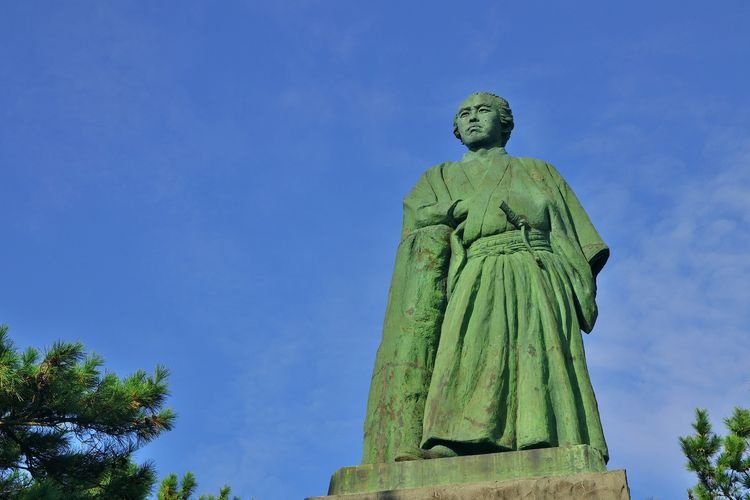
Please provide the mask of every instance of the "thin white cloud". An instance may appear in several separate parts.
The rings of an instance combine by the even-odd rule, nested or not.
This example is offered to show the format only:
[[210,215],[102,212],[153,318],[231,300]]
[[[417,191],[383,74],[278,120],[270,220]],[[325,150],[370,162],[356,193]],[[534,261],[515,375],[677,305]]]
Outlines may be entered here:
[[[750,195],[750,142],[722,149],[716,146],[699,162],[711,162],[711,171],[690,181],[663,186],[663,208],[653,220],[643,220],[639,230],[627,235],[633,243],[626,255],[614,258],[606,272],[606,285],[602,285],[602,319],[589,344],[589,358],[615,465],[627,468],[632,482],[657,485],[660,480],[687,487],[696,480],[684,471],[684,461],[677,438],[690,433],[694,407],[707,407],[716,423],[725,417],[734,405],[750,406],[750,374],[746,361],[750,356],[750,286],[749,234]],[[628,213],[616,213],[612,220],[624,220]],[[621,212],[628,204],[614,203],[614,209]]]

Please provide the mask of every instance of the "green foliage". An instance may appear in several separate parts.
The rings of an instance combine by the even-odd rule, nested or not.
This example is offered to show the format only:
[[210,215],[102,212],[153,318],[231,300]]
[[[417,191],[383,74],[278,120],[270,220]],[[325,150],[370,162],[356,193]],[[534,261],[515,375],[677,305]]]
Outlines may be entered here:
[[[197,482],[194,475],[188,471],[183,477],[179,485],[177,474],[171,474],[163,479],[157,496],[157,500],[188,500],[197,488]],[[229,495],[231,491],[230,487],[226,485],[220,489],[219,496],[209,495],[201,495],[198,500],[229,500]],[[240,500],[235,495],[234,500]]]
[[723,420],[730,432],[727,436],[721,437],[715,434],[709,421],[707,410],[696,409],[696,419],[693,425],[695,435],[680,438],[682,449],[688,459],[687,468],[697,474],[699,483],[688,491],[689,498],[703,500],[722,499],[734,499],[750,500],[750,410],[737,407],[729,418]]
[[[220,488],[220,492],[218,497],[213,495],[201,495],[198,500],[229,500],[229,495],[232,489],[226,485]],[[232,500],[239,500],[239,497],[233,495]]]
[[187,472],[183,477],[179,486],[177,474],[171,474],[166,477],[162,481],[157,497],[158,500],[188,500],[197,487],[197,482],[194,475],[190,472]]
[[0,325],[0,498],[17,499],[70,499],[115,498],[133,499],[146,498],[156,480],[152,464],[136,465],[131,460],[132,453],[173,426],[175,415],[171,410],[162,408],[168,394],[166,368],[158,366],[151,377],[142,370],[122,379],[113,374],[101,372],[102,358],[95,354],[86,354],[81,343],[56,342],[42,357],[34,348],[19,353],[7,335],[7,327]]

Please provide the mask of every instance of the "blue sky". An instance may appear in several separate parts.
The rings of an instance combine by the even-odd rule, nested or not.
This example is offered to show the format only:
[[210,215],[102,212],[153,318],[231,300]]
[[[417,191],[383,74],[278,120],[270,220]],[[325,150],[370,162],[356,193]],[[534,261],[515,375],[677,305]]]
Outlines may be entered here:
[[400,227],[401,199],[428,166],[463,155],[451,132],[452,113],[469,92],[488,89],[509,99],[517,125],[507,148],[512,155],[540,157],[554,164],[577,192],[613,253],[599,280],[600,317],[594,332],[584,342],[611,454],[610,468],[627,468],[633,498],[683,499],[694,478],[685,471],[677,437],[689,433],[695,406],[707,407],[718,427],[735,404],[750,405],[750,286],[750,184],[749,3],[741,0],[714,2],[450,2],[279,1],[275,2],[5,2],[0,17],[0,212],[2,277],[0,317],[20,347],[50,345],[55,339],[78,340],[105,357],[107,367],[121,375],[163,364],[172,369],[170,405],[179,413],[177,427],[138,453],[141,460],[154,460],[161,474],[194,470],[204,492],[229,483],[243,499],[274,500],[324,494],[332,471],[359,462],[366,399]]

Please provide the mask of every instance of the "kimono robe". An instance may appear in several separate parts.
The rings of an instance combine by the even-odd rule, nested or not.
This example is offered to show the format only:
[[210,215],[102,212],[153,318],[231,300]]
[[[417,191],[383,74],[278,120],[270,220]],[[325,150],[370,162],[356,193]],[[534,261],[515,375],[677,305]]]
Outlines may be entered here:
[[[368,402],[363,463],[389,462],[406,449],[444,444],[462,454],[586,444],[609,457],[585,360],[581,331],[590,332],[597,317],[595,278],[610,254],[570,187],[553,167],[537,159],[509,157],[501,147],[479,154],[469,152],[461,162],[440,164],[425,173],[404,202],[404,225]],[[499,207],[503,201],[529,223],[525,231],[520,231]],[[452,212],[461,199],[468,203],[468,215],[462,222],[455,219]]]

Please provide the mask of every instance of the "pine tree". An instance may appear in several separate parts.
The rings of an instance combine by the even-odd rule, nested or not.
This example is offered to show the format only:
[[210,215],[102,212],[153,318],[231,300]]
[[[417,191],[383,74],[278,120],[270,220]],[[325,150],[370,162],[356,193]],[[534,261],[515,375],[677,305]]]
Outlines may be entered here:
[[[187,472],[178,485],[178,478],[176,474],[171,474],[162,480],[160,488],[157,496],[157,500],[189,500],[197,488],[197,482],[194,475],[190,472]],[[225,485],[220,489],[219,496],[209,495],[201,495],[198,500],[229,500],[229,495],[231,491],[230,487]],[[235,495],[232,500],[240,500]]]
[[149,463],[138,465],[131,460],[132,453],[173,426],[175,414],[164,406],[167,395],[167,369],[158,365],[152,376],[140,370],[125,378],[101,371],[103,359],[95,354],[86,354],[81,343],[56,342],[42,357],[34,348],[20,353],[7,336],[7,327],[0,325],[0,499],[140,499],[148,496],[155,481],[154,466]]
[[197,482],[194,475],[190,472],[187,472],[183,477],[180,484],[178,484],[178,478],[176,474],[171,474],[162,480],[159,491],[157,496],[157,500],[188,500],[197,487]]
[[731,416],[723,421],[729,430],[729,435],[722,437],[715,434],[709,421],[707,409],[696,409],[696,419],[693,425],[695,435],[680,438],[682,449],[688,459],[687,469],[696,473],[699,481],[697,485],[687,491],[690,499],[710,500],[714,499],[743,500],[750,500],[750,410],[737,407]]

